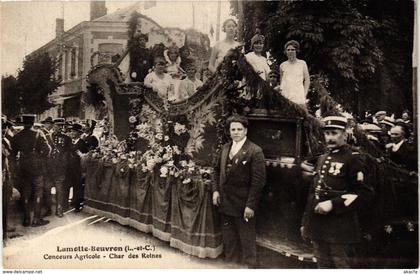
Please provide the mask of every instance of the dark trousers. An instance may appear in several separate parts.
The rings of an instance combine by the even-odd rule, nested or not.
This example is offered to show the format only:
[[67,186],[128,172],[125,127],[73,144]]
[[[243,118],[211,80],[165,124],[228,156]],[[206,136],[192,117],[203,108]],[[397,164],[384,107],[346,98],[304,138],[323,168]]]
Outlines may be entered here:
[[[68,200],[69,195],[69,191],[71,187],[73,187],[73,191],[72,206],[78,208],[80,207],[83,202],[84,194],[84,187],[82,178],[82,174],[81,170],[80,161],[74,161],[69,165],[69,169],[67,171],[65,180],[66,182],[65,191],[65,196]],[[65,206],[67,203],[66,201]]]
[[13,189],[11,181],[6,173],[7,172],[3,172],[3,176],[2,181],[3,179],[2,190],[2,217],[3,225],[2,223],[3,233],[3,239],[5,239],[7,235],[6,236],[7,230],[8,218],[9,206],[9,202],[11,198]]
[[[43,199],[42,204],[45,208],[49,213],[51,210],[52,204],[52,200],[51,189],[54,185],[54,181],[52,177],[53,176],[45,176],[43,192]],[[50,172],[49,174],[51,174]]]
[[[32,174],[28,172],[22,171],[23,188],[23,192],[24,214],[24,222],[30,223],[31,204],[33,204],[34,216],[34,222],[36,222],[40,219],[41,209],[41,204],[43,195],[44,185],[44,178],[42,175]],[[31,199],[33,199],[33,203],[31,203]]]
[[222,232],[224,249],[225,255],[225,259],[228,261],[236,262],[245,264],[249,267],[253,268],[257,266],[256,249],[256,240],[255,221],[255,217],[246,222],[243,217],[238,217],[230,216],[222,214]]
[[329,243],[317,240],[312,242],[314,249],[314,254],[317,259],[318,268],[342,269],[351,268],[350,262],[350,258],[348,253],[351,249],[351,245],[343,244],[339,244]]
[[[61,174],[63,175],[56,175],[54,176],[54,180],[56,191],[56,206],[58,212],[59,208],[61,210],[67,205],[68,201],[68,191],[66,191],[65,182],[65,174]],[[66,195],[67,193],[67,197]]]

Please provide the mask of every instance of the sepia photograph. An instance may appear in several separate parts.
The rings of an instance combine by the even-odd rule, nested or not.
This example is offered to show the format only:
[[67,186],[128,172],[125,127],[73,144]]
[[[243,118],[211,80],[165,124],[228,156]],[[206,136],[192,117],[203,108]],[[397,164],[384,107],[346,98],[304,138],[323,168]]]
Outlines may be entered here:
[[196,1],[4,1],[0,2],[1,36],[2,192],[2,273],[35,273],[64,269],[285,269],[397,269],[400,273],[416,274],[419,266],[418,191],[417,0],[380,0],[248,1],[242,0]]

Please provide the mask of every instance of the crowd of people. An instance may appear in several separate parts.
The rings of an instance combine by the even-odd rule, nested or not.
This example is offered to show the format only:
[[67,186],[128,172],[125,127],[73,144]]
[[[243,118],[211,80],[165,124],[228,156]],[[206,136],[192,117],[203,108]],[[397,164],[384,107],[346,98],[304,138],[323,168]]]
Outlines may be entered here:
[[[50,222],[44,218],[55,212],[56,217],[62,218],[64,212],[73,208],[77,213],[83,209],[84,184],[81,163],[81,156],[98,147],[102,135],[107,133],[97,129],[95,120],[89,120],[84,122],[78,121],[67,121],[63,118],[53,119],[49,116],[36,127],[35,122],[35,115],[24,114],[18,121],[12,122],[2,115],[2,157],[3,191],[2,195],[3,207],[3,238],[7,237],[7,232],[13,231],[13,227],[8,227],[8,211],[13,189],[14,187],[20,194],[20,204],[23,216],[22,225],[36,227],[45,225]],[[55,191],[55,202],[52,198]],[[72,187],[72,195],[69,194]]]
[[[371,142],[390,159],[396,164],[412,172],[417,172],[417,142],[414,131],[413,124],[410,119],[410,113],[408,110],[404,110],[400,118],[395,119],[393,114],[389,116],[386,111],[379,111],[372,115],[368,114],[364,119],[357,121],[352,117],[348,117],[351,125],[348,130],[352,133],[355,125],[358,124],[363,131],[364,131]],[[351,142],[356,145],[354,138],[352,138],[352,134],[350,134]]]

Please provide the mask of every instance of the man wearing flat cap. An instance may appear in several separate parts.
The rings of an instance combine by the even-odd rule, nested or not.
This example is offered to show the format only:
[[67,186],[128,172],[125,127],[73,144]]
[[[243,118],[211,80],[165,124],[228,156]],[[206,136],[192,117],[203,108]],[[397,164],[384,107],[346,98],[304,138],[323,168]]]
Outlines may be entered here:
[[350,268],[349,251],[353,245],[359,242],[361,238],[357,210],[373,198],[373,189],[365,179],[367,172],[359,153],[351,150],[346,141],[347,137],[346,129],[347,125],[347,118],[339,116],[329,116],[324,119],[325,124],[323,129],[326,145],[329,151],[318,159],[314,173],[314,179],[309,191],[308,198],[302,221],[301,232],[303,238],[309,238],[312,242],[317,263],[319,268]]
[[[11,159],[12,175],[19,176],[23,183],[24,218],[23,225],[27,226],[31,225],[30,219],[31,205],[32,204],[30,200],[33,196],[34,213],[34,217],[32,222],[32,226],[42,226],[47,224],[50,222],[41,218],[41,203],[43,195],[44,179],[46,172],[45,162],[44,159],[51,152],[51,147],[49,146],[45,136],[40,130],[34,130],[32,127],[35,120],[35,115],[24,114],[22,117],[22,122],[24,126],[24,129],[16,134],[11,141]],[[17,156],[19,152],[19,165],[17,162]]]

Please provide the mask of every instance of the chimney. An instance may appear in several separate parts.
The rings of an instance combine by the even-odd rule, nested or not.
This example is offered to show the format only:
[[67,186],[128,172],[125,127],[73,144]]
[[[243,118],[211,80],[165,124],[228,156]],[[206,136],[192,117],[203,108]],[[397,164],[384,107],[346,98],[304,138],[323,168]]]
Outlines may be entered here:
[[105,5],[105,1],[91,1],[90,4],[90,21],[92,21],[107,14],[107,9]]
[[58,18],[56,18],[56,38],[60,37],[64,32],[64,19]]

